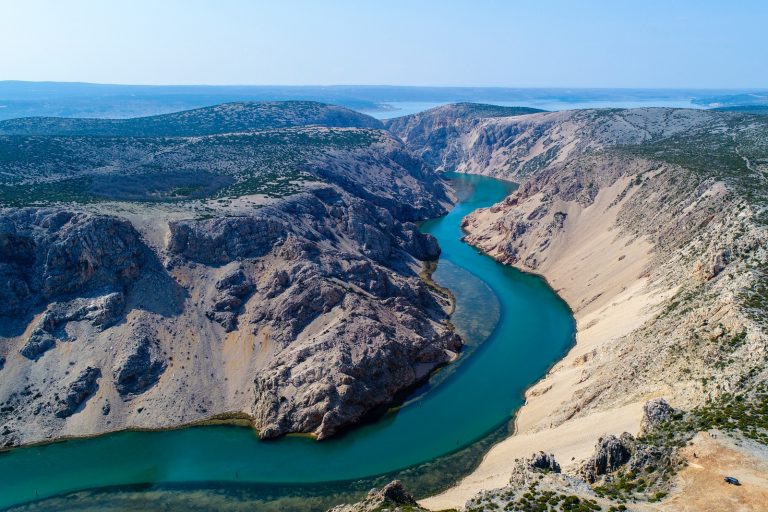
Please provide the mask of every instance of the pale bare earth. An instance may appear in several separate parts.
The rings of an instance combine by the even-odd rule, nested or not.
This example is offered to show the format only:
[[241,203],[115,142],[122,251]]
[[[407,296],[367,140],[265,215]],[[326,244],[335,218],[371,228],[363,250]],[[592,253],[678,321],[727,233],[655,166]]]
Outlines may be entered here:
[[[552,420],[556,412],[583,384],[582,365],[600,350],[610,346],[611,342],[639,327],[653,313],[655,304],[675,291],[648,290],[646,278],[640,276],[649,261],[650,244],[642,239],[632,242],[621,236],[612,228],[615,222],[615,208],[606,215],[606,209],[627,183],[617,184],[600,192],[595,202],[585,209],[575,204],[560,204],[552,209],[568,211],[566,230],[551,242],[549,259],[540,268],[541,273],[574,310],[577,323],[576,345],[547,375],[527,392],[525,405],[519,411],[516,420],[516,434],[493,447],[476,470],[454,487],[439,495],[422,500],[421,505],[434,510],[462,507],[466,501],[479,491],[501,487],[507,484],[516,459],[527,457],[538,450],[553,453],[565,468],[580,463],[592,454],[597,440],[604,435],[638,431],[644,399],[613,409],[598,411],[558,425],[553,425]],[[478,223],[485,222],[492,212],[488,210],[478,215]]]
[[[744,512],[758,512],[768,510],[768,450],[764,447],[748,440],[735,440],[717,432],[698,434],[691,445],[683,450],[689,464],[679,475],[677,488],[664,503],[664,510],[679,512],[719,512],[723,511]],[[724,476],[733,476],[739,480],[740,486],[730,485],[724,481]]]
[[642,414],[642,403],[636,403],[611,411],[596,413],[558,426],[537,431],[521,431],[496,445],[487,453],[479,467],[455,486],[443,493],[420,501],[421,505],[431,510],[441,510],[453,508],[460,508],[479,491],[504,487],[508,483],[514,467],[515,459],[523,459],[540,450],[554,454],[556,459],[563,462],[565,466],[585,459],[593,453],[596,439],[610,433],[636,430]]

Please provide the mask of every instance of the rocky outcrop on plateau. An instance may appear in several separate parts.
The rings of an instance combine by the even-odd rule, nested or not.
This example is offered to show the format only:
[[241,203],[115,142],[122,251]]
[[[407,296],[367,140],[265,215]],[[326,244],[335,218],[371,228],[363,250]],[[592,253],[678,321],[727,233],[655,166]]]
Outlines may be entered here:
[[630,460],[634,446],[634,438],[628,433],[624,433],[619,437],[612,435],[599,439],[595,454],[585,463],[582,469],[582,474],[585,480],[589,483],[595,483],[599,477],[615,471],[624,465]]
[[561,467],[555,458],[553,454],[539,451],[532,456],[530,460],[530,466],[535,469],[557,473],[561,473]]
[[640,435],[651,433],[666,422],[670,421],[674,418],[675,411],[667,402],[664,398],[658,398],[648,401],[643,408],[643,416],[640,427]]

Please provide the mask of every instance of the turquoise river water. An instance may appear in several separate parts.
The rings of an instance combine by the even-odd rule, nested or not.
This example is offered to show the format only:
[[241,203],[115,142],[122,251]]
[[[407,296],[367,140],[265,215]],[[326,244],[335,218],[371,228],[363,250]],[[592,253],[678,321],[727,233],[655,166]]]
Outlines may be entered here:
[[471,211],[499,202],[515,188],[512,183],[474,175],[450,174],[460,200],[448,215],[422,223],[422,230],[436,236],[443,250],[434,279],[452,290],[456,298],[456,310],[452,320],[468,345],[457,362],[439,371],[401,406],[380,418],[325,442],[291,436],[274,441],[260,441],[250,428],[227,426],[206,426],[156,432],[121,432],[98,437],[16,449],[0,454],[0,508],[21,507],[25,510],[140,509],[149,505],[190,510],[227,507],[236,510],[238,504],[262,503],[261,509],[319,510],[342,499],[352,499],[371,486],[398,476],[420,494],[434,492],[469,471],[491,444],[505,434],[526,388],[542,377],[573,343],[575,324],[568,308],[542,279],[500,264],[461,241],[460,220]]

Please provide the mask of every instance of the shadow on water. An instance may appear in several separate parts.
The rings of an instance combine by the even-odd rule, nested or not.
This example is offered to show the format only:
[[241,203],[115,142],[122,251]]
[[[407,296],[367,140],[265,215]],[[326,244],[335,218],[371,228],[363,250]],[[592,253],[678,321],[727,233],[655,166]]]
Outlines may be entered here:
[[443,250],[434,280],[453,291],[457,302],[452,320],[468,344],[459,361],[432,376],[427,394],[419,390],[396,412],[322,443],[300,437],[290,437],[271,442],[260,442],[251,429],[220,426],[197,427],[158,432],[122,432],[93,438],[19,449],[0,455],[0,507],[19,506],[17,510],[141,510],[150,499],[153,508],[168,510],[253,510],[323,510],[337,503],[359,499],[368,489],[399,477],[418,497],[444,489],[475,467],[492,444],[507,436],[512,415],[522,403],[524,390],[545,374],[573,343],[575,324],[566,304],[539,278],[501,265],[461,241],[461,219],[474,209],[493,205],[511,192],[511,183],[479,176],[451,175],[461,200],[447,216],[425,222],[421,228],[437,237]]

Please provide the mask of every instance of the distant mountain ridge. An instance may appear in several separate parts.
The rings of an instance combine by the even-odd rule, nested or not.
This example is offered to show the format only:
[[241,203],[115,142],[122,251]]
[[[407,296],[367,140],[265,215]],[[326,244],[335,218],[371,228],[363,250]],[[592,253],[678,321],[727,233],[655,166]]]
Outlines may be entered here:
[[722,107],[719,107],[712,109],[717,111],[732,112],[737,112],[749,114],[760,115],[768,115],[768,105],[761,105],[742,105]]
[[343,107],[311,101],[289,101],[285,102],[250,102],[230,103],[180,112],[153,116],[124,119],[69,118],[57,117],[30,117],[0,121],[0,134],[5,135],[115,136],[152,137],[162,136],[169,137],[208,135],[300,126],[321,125],[328,127],[382,128],[382,123],[371,117]]
[[393,110],[393,105],[401,102],[450,103],[464,102],[530,105],[558,103],[558,109],[577,108],[579,104],[601,102],[650,104],[656,102],[670,106],[669,102],[709,104],[711,98],[727,98],[761,92],[746,90],[645,89],[526,88],[480,87],[376,86],[342,85],[320,86],[260,86],[244,85],[222,86],[200,85],[129,85],[62,82],[0,81],[0,119],[40,116],[107,118],[128,118],[182,111],[230,102],[257,101],[315,101],[332,104],[367,112]]
[[257,193],[279,196],[295,193],[308,175],[302,171],[311,159],[331,150],[360,149],[394,137],[385,131],[378,120],[342,107],[315,102],[293,101],[287,102],[232,103],[169,114],[131,119],[25,118],[0,122],[0,206],[19,206],[70,202],[89,203],[108,200],[163,202],[226,196],[233,197]]

